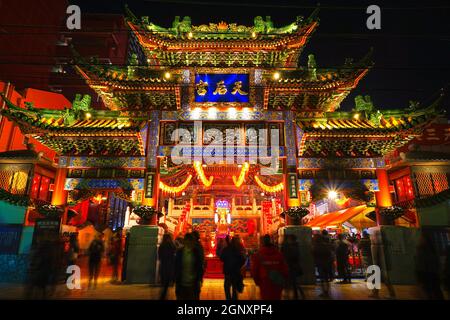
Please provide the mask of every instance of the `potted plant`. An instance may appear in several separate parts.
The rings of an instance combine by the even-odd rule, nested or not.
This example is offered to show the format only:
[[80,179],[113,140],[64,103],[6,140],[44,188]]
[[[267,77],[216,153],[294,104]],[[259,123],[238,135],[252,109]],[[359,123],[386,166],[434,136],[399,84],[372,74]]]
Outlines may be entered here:
[[309,214],[309,209],[305,207],[292,207],[285,211],[280,215],[287,220],[286,221],[287,225],[301,225],[302,219]]
[[62,207],[48,204],[44,204],[46,205],[41,205],[37,207],[37,211],[46,218],[49,219],[53,219],[60,218],[63,213],[64,213],[64,209]]
[[159,219],[162,215],[162,213],[158,211],[154,208],[150,206],[143,205],[139,205],[141,206],[138,206],[133,209],[133,213],[137,215],[141,219],[137,222],[142,225],[156,225],[157,219]]
[[395,206],[392,206],[388,207],[380,208],[379,211],[380,216],[381,220],[380,223],[383,225],[394,225],[394,221],[400,217],[404,214],[404,209],[401,207]]
[[1,188],[0,189],[0,199],[13,205],[20,206],[27,206],[30,204],[30,200],[28,196],[26,195],[19,195],[13,194]]

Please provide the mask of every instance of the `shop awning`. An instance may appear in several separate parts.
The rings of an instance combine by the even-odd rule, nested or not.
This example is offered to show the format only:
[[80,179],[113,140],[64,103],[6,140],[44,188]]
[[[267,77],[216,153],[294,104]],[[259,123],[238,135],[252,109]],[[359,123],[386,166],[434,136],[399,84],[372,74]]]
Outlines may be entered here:
[[370,207],[365,206],[367,205],[361,205],[341,210],[322,215],[312,220],[305,225],[316,228],[324,228],[334,226],[338,226],[361,215],[365,217],[368,213],[372,212],[376,208]]

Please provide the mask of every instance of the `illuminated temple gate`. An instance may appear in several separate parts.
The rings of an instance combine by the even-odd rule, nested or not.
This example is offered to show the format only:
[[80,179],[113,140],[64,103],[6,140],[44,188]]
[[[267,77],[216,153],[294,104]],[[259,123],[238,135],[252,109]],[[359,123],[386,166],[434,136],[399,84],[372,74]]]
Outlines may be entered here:
[[[307,66],[298,65],[300,54],[318,25],[317,10],[308,18],[299,17],[292,24],[276,28],[270,18],[255,17],[252,27],[223,22],[195,26],[189,17],[176,17],[171,27],[165,28],[151,23],[147,17],[138,18],[128,11],[128,26],[132,32],[129,66],[123,67],[91,63],[75,54],[76,70],[103,101],[107,110],[91,109],[89,96],[78,96],[71,108],[63,111],[18,107],[8,100],[1,114],[19,125],[22,132],[54,150],[60,155],[52,203],[56,205],[66,205],[71,191],[90,190],[107,198],[121,199],[108,210],[104,221],[114,228],[126,226],[132,219],[128,208],[139,204],[153,207],[166,215],[159,221],[168,231],[177,235],[192,230],[200,231],[209,255],[214,253],[215,238],[230,234],[240,234],[249,247],[257,247],[258,234],[276,234],[279,227],[288,223],[279,214],[292,207],[309,207],[310,215],[306,218],[312,227],[318,227],[317,216],[322,213],[358,205],[384,207],[392,206],[384,156],[422,134],[423,129],[438,116],[439,100],[425,108],[414,106],[406,110],[377,110],[368,96],[356,96],[354,110],[347,112],[337,111],[341,103],[369,70],[372,64],[369,54],[357,61],[347,60],[341,67],[330,69],[318,68],[314,56],[309,54]],[[364,200],[349,191],[365,187],[370,196]],[[335,204],[325,207],[323,191],[331,192]]]

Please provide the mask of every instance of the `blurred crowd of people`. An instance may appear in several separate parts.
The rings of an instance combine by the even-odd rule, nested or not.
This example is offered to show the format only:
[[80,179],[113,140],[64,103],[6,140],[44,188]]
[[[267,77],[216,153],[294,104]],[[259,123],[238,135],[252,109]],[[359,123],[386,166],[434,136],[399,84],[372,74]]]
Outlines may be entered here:
[[[79,266],[82,253],[80,247],[77,233],[71,233],[67,242],[61,238],[57,239],[53,238],[43,237],[36,239],[31,251],[26,284],[25,297],[28,299],[46,299],[52,297],[55,293],[56,285],[65,283],[71,274],[66,272],[69,266]],[[105,245],[104,233],[98,233],[91,242],[84,255],[87,259],[88,279],[88,289],[97,287],[98,279],[102,269],[102,263],[105,257],[107,262],[111,267],[112,271],[111,283],[116,283],[120,282],[119,271],[123,255],[122,242],[122,230],[118,229],[112,235],[109,240],[109,246]]]
[[[298,298],[299,294],[304,298],[303,290],[298,286],[298,279],[302,273],[298,245],[295,235],[288,235],[280,250],[273,242],[268,234],[261,238],[260,248],[252,255],[244,246],[242,240],[239,236],[220,238],[217,245],[216,255],[223,263],[224,291],[226,300],[238,300],[238,295],[244,291],[244,279],[246,275],[248,266],[256,285],[260,287],[261,299],[274,300],[280,299],[284,288],[293,292],[294,298]],[[162,287],[160,299],[166,299],[168,288],[174,284],[177,300],[199,300],[204,275],[207,267],[203,249],[198,232],[194,231],[174,240],[170,234],[165,234],[158,250],[158,255],[160,263],[160,274]]]
[[[224,293],[226,300],[237,300],[244,289],[244,280],[249,270],[255,284],[259,287],[262,300],[276,300],[281,298],[283,292],[294,299],[307,299],[299,282],[304,273],[302,251],[295,235],[286,233],[281,243],[277,243],[268,235],[261,237],[259,249],[254,252],[245,248],[242,239],[237,235],[218,239],[216,249],[216,257],[223,262]],[[81,252],[77,234],[71,234],[65,249],[63,243],[43,237],[36,240],[31,252],[26,290],[26,298],[39,299],[51,297],[55,291],[55,286],[66,281],[70,274],[66,274],[67,266],[80,264],[80,255],[85,255],[87,259],[88,281],[88,288],[96,288],[104,259],[111,266],[112,274],[111,283],[120,283],[122,279],[119,273],[124,253],[122,230],[117,230],[105,244],[104,233],[99,233],[84,252]],[[159,299],[166,299],[170,287],[175,285],[176,298],[180,300],[199,300],[207,265],[207,261],[200,235],[196,230],[174,239],[170,233],[165,233],[158,248],[159,274],[162,288]],[[354,255],[355,249],[359,258],[358,267],[364,270],[378,261],[368,231],[363,231],[361,236],[341,234],[331,235],[325,230],[313,235],[312,244],[312,253],[317,279],[320,283],[321,289],[320,297],[330,298],[330,283],[335,280],[339,283],[352,283],[352,268],[351,261],[355,263]],[[417,283],[426,299],[444,299],[443,289],[450,290],[450,251],[448,247],[444,263],[442,253],[438,252],[429,233],[421,232],[415,255],[415,271]],[[395,291],[385,270],[381,270],[382,282],[387,288],[391,299],[396,297]],[[373,289],[369,297],[379,298],[380,289]]]

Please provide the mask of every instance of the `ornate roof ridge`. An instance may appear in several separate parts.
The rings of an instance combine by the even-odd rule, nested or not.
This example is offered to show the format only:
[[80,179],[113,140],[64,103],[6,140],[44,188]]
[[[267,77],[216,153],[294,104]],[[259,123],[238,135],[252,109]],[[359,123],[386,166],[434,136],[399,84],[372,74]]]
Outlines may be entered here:
[[333,131],[340,134],[352,132],[370,132],[374,134],[378,132],[382,133],[391,132],[408,131],[423,127],[428,124],[439,116],[439,112],[435,112],[441,100],[441,96],[440,98],[427,107],[419,110],[389,110],[377,110],[370,113],[366,116],[361,116],[360,112],[355,110],[348,112],[336,111],[338,112],[325,112],[322,118],[311,118],[297,117],[296,121],[300,128],[308,132],[329,132]]
[[304,66],[294,69],[289,69],[280,71],[280,79],[270,81],[271,85],[284,84],[291,84],[308,83],[312,85],[319,83],[335,83],[340,81],[347,82],[352,79],[357,81],[352,83],[356,85],[359,80],[363,77],[374,64],[371,58],[373,51],[371,47],[368,53],[354,64],[353,59],[348,58],[343,65],[335,68],[317,68],[316,61],[315,63],[314,55],[310,54],[308,58],[308,66]]
[[199,36],[210,36],[216,34],[220,36],[235,35],[246,35],[248,38],[241,38],[248,40],[257,38],[255,34],[260,35],[275,36],[291,34],[298,30],[301,27],[319,21],[318,16],[319,8],[316,8],[310,16],[306,19],[302,16],[297,16],[295,21],[287,25],[280,27],[275,27],[270,16],[266,16],[265,19],[261,16],[255,16],[252,26],[240,25],[234,22],[230,23],[222,21],[218,22],[211,22],[199,25],[193,25],[190,16],[184,16],[182,20],[180,16],[175,16],[171,27],[162,27],[150,21],[148,16],[142,16],[139,18],[125,5],[126,20],[130,23],[141,28],[146,32],[150,32],[155,35],[159,35],[170,39],[185,38],[199,40],[195,38]]
[[107,110],[90,110],[90,119],[78,119],[70,123],[65,123],[65,112],[70,109],[64,110],[36,109],[30,105],[26,108],[21,108],[15,105],[1,92],[0,95],[6,103],[7,108],[0,110],[0,113],[23,128],[26,133],[30,133],[34,131],[56,132],[60,133],[74,131],[94,131],[99,132],[103,130],[111,131],[125,131],[138,132],[145,121],[139,120],[135,122],[132,118],[120,116],[120,112]]

